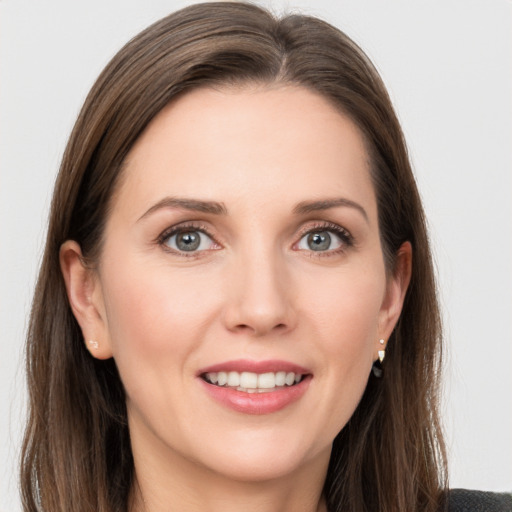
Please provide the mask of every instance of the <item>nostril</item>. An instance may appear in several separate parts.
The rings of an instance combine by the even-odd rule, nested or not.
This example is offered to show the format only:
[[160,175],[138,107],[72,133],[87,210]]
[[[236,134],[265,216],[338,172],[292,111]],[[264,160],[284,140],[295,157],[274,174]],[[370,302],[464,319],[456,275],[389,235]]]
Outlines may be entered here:
[[265,326],[255,323],[254,327],[249,324],[239,324],[234,327],[234,330],[241,332],[248,331],[258,336],[263,335],[272,331],[286,331],[288,327],[286,323],[280,323],[273,326],[269,328]]
[[249,325],[245,324],[239,324],[235,326],[235,329],[240,330],[253,330]]

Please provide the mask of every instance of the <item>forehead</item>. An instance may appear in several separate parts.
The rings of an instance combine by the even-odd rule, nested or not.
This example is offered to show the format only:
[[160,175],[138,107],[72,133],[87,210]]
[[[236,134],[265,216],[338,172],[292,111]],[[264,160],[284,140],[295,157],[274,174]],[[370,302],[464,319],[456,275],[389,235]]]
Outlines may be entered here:
[[273,88],[253,86],[233,89],[197,89],[172,102],[157,115],[134,145],[126,160],[124,174],[116,199],[126,200],[135,208],[136,203],[147,204],[163,195],[180,195],[208,200],[270,202],[279,198],[283,203],[330,195],[349,195],[353,200],[366,201],[373,199],[373,188],[370,178],[368,156],[362,135],[354,123],[320,95],[301,87],[283,86]]

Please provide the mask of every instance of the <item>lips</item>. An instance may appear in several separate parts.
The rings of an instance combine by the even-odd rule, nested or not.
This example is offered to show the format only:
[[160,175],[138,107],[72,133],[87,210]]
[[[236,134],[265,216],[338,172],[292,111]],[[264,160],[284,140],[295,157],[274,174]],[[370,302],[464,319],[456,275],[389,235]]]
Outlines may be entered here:
[[262,361],[238,360],[218,364],[202,369],[198,375],[207,393],[216,401],[230,409],[248,414],[267,414],[281,410],[301,398],[309,386],[312,376],[308,370],[300,366],[284,361]]
[[283,371],[288,372],[292,372],[298,374],[309,374],[310,372],[305,368],[299,365],[287,361],[275,360],[255,361],[251,360],[239,359],[216,364],[202,369],[198,373],[198,375],[213,372],[229,371],[262,373]]

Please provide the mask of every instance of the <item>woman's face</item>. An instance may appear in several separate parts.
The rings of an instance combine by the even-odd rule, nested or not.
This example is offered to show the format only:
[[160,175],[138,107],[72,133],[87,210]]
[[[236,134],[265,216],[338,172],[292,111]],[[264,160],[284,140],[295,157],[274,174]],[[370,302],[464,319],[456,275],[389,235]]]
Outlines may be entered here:
[[130,152],[105,230],[103,247],[91,297],[97,314],[83,333],[99,341],[98,357],[114,356],[126,391],[128,416],[135,460],[154,468],[168,464],[190,465],[239,479],[260,480],[291,474],[306,463],[326,465],[333,439],[351,417],[363,393],[382,338],[388,338],[399,313],[404,291],[400,278],[387,278],[379,236],[376,199],[370,176],[368,156],[359,129],[320,96],[299,87],[251,88],[231,90],[196,89],[165,108],[152,122]]

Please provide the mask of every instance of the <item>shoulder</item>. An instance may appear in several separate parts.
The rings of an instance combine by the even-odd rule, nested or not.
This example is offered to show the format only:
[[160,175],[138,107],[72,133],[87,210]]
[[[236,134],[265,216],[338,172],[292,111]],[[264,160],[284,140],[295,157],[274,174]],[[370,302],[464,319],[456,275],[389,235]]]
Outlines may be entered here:
[[512,494],[508,493],[498,493],[483,491],[478,491],[462,489],[453,489],[448,492],[446,496],[447,508],[447,512],[512,512]]

